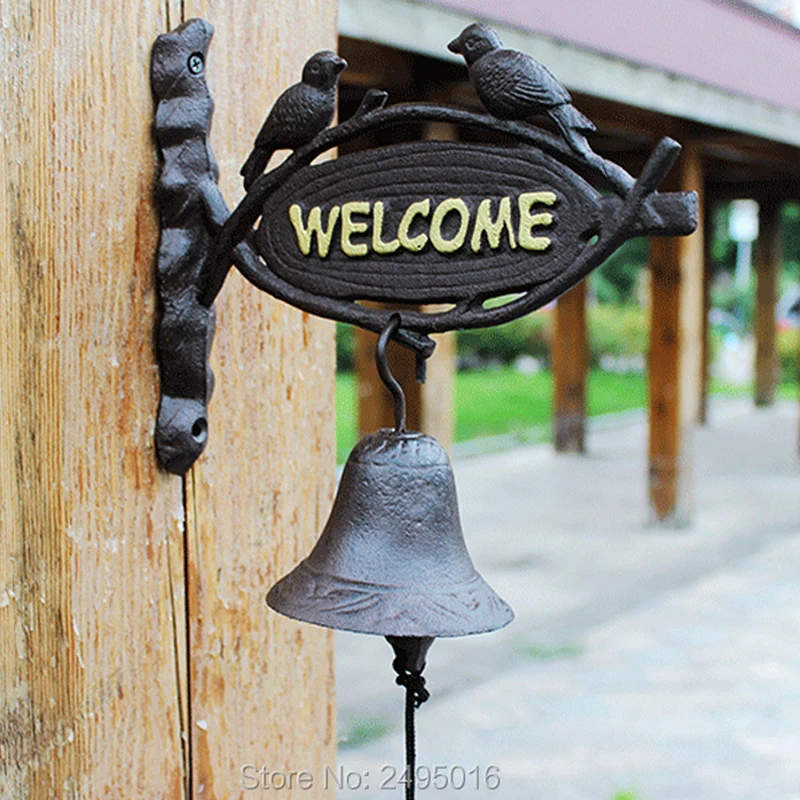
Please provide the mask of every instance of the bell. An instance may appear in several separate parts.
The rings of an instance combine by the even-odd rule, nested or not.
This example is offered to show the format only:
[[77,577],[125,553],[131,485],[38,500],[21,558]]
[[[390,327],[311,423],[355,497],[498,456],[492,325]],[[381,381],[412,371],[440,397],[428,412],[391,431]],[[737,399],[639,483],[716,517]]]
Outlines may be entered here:
[[433,437],[417,432],[385,428],[360,440],[347,461],[329,520],[311,554],[272,588],[267,597],[267,605],[286,616],[327,627],[400,639],[454,637],[486,632],[503,627],[513,619],[513,612],[475,570],[465,545],[459,517],[453,472],[445,450]]
[[310,555],[269,590],[266,601],[273,610],[295,619],[337,629],[384,636],[394,651],[395,682],[405,688],[406,800],[414,800],[416,777],[415,710],[430,697],[422,675],[428,650],[437,637],[455,637],[491,631],[503,627],[515,617],[511,609],[477,573],[468,554],[461,529],[453,473],[446,452],[432,436],[405,430],[405,399],[402,388],[389,370],[386,354],[388,341],[400,327],[400,316],[394,313],[377,341],[376,362],[380,376],[395,399],[395,429],[383,429],[362,439],[348,457],[328,522]]

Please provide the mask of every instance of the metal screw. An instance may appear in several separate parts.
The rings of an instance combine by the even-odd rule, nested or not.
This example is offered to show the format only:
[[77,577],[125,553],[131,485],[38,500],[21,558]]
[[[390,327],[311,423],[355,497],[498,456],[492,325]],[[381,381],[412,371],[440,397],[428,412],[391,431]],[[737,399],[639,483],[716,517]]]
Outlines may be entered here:
[[193,53],[188,60],[188,68],[191,73],[196,75],[203,72],[204,66],[203,56],[198,53]]

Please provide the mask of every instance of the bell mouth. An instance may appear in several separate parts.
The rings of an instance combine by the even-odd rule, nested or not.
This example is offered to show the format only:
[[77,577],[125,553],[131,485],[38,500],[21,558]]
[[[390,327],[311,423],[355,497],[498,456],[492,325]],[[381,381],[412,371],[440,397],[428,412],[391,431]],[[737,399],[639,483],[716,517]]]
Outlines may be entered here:
[[502,628],[513,620],[514,612],[491,588],[476,571],[468,581],[452,585],[419,588],[366,583],[318,572],[304,561],[271,588],[266,599],[269,608],[297,620],[346,631],[384,636],[448,638],[488,632]]

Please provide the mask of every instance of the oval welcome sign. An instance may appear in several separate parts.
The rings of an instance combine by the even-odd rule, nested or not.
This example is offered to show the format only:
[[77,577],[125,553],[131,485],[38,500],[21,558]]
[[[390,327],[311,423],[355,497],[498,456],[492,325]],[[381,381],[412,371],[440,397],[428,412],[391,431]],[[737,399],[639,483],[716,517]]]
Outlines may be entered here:
[[[433,104],[400,104],[384,107],[385,93],[369,93],[353,118],[319,133],[280,164],[256,179],[217,237],[216,252],[201,282],[201,301],[209,305],[223,283],[230,261],[257,287],[307,312],[382,332],[394,311],[358,303],[363,300],[413,304],[451,303],[446,309],[402,309],[396,339],[426,357],[433,351],[431,333],[501,324],[538,309],[575,285],[631,237],[687,235],[697,227],[697,195],[689,192],[658,193],[657,187],[677,158],[681,146],[666,137],[657,144],[637,179],[584,144],[578,149],[527,123]],[[440,122],[515,141],[513,146],[437,141],[426,141],[374,148],[313,165],[315,157],[360,137],[399,124]],[[522,295],[500,304],[485,304],[492,297]]]
[[265,202],[255,243],[272,271],[295,286],[313,293],[346,300],[366,299],[413,303],[454,302],[481,296],[522,291],[553,278],[571,264],[590,239],[600,220],[600,195],[590,184],[543,152],[524,146],[515,148],[442,142],[424,142],[374,149],[298,170]]

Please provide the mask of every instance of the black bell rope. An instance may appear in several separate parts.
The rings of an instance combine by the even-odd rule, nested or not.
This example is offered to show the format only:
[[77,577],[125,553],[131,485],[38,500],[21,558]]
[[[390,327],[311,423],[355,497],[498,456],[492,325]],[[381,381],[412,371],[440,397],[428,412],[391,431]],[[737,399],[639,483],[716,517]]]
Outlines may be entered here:
[[415,794],[416,772],[415,715],[415,710],[429,699],[430,695],[425,686],[425,680],[421,672],[415,672],[404,668],[404,660],[398,657],[392,663],[393,668],[397,672],[396,683],[406,688],[405,706],[405,735],[406,757],[405,788],[405,800],[414,800]]

